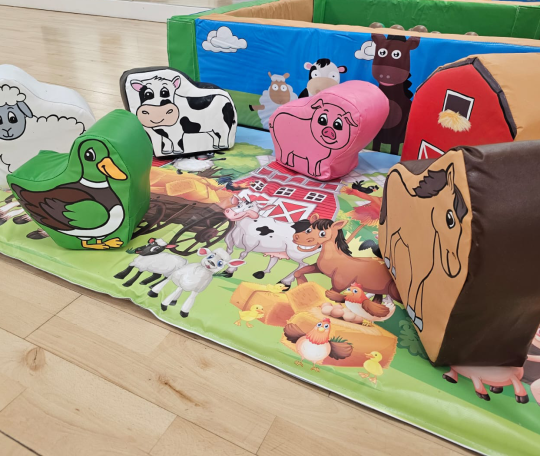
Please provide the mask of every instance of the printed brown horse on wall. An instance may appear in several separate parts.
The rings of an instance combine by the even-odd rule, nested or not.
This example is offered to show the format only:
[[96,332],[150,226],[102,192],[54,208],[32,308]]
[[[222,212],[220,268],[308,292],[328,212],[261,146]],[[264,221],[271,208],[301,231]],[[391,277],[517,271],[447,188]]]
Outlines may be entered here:
[[388,38],[380,34],[372,34],[372,40],[377,46],[372,68],[373,77],[379,82],[379,88],[388,97],[390,110],[387,120],[373,142],[373,150],[380,151],[381,143],[390,144],[392,154],[398,155],[400,145],[404,142],[407,123],[412,103],[411,99],[413,95],[409,88],[412,84],[409,80],[410,74],[410,52],[418,47],[421,38],[412,36],[408,39],[402,36],[395,36],[389,35]]
[[394,282],[387,270],[384,263],[378,258],[356,258],[352,256],[342,230],[346,224],[346,220],[335,221],[328,219],[319,219],[318,214],[312,214],[309,220],[301,220],[293,225],[296,231],[293,241],[301,252],[316,251],[321,248],[316,264],[305,266],[296,271],[294,275],[298,285],[307,282],[306,274],[322,273],[332,280],[332,289],[326,292],[326,296],[330,299],[337,302],[344,302],[346,297],[340,293],[349,287],[353,282],[362,283],[363,291],[376,295],[374,301],[381,303],[383,294],[401,303],[401,298]]
[[[454,183],[454,165],[450,164],[447,168],[436,171],[428,170],[427,176],[420,181],[419,185],[411,190],[407,187],[400,170],[394,169],[388,175],[384,188],[380,219],[380,228],[384,227],[385,242],[382,249],[383,257],[387,267],[395,277],[399,274],[395,267],[395,259],[396,246],[400,241],[408,249],[411,271],[411,275],[407,299],[407,312],[419,331],[423,330],[422,302],[425,282],[433,271],[435,264],[435,256],[438,250],[444,272],[452,279],[461,272],[461,264],[458,253],[461,236],[463,219],[468,212],[465,201],[459,189]],[[411,212],[410,198],[415,198],[414,213]],[[414,223],[411,223],[410,217],[414,217]]]

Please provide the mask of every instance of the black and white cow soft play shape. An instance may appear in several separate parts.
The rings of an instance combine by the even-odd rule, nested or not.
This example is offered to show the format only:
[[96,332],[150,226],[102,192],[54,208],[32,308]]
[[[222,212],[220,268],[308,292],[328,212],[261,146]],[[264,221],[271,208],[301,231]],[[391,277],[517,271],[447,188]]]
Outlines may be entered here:
[[326,58],[322,58],[313,63],[307,62],[304,64],[304,68],[309,71],[309,79],[306,87],[298,97],[301,98],[312,96],[327,88],[331,87],[340,83],[340,74],[347,72],[347,66],[338,66]]
[[126,109],[136,114],[150,137],[156,157],[228,149],[234,145],[237,123],[237,113],[231,97],[227,92],[212,84],[195,82],[182,72],[166,67],[153,67],[126,71],[122,76],[120,82],[122,98]]

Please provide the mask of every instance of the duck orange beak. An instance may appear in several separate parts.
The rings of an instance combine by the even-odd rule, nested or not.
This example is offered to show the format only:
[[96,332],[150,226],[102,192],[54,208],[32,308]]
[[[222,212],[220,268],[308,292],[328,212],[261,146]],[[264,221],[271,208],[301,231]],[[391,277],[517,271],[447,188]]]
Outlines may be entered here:
[[106,157],[97,164],[97,167],[101,173],[110,178],[117,180],[127,180],[127,175],[121,171],[109,157]]
[[369,359],[371,359],[375,357],[369,353],[370,354],[365,354],[365,356]]

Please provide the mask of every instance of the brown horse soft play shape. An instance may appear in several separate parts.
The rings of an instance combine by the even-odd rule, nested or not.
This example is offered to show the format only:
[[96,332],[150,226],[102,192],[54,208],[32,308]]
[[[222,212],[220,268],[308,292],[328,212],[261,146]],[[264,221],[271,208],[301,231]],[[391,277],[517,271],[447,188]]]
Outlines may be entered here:
[[[344,302],[346,297],[340,293],[350,287],[353,282],[361,283],[364,292],[375,294],[375,302],[381,302],[383,294],[393,300],[401,301],[399,293],[383,262],[377,258],[358,258],[352,257],[343,233],[342,228],[347,224],[346,220],[334,221],[327,219],[320,219],[316,213],[310,216],[308,227],[296,233],[293,238],[293,242],[298,245],[298,249],[303,252],[321,250],[316,264],[303,267],[294,274],[298,285],[307,282],[306,274],[322,273],[330,278],[332,282],[332,289],[326,292],[326,296],[330,299],[337,302]],[[300,226],[300,221],[295,226]]]
[[437,160],[408,161],[399,163],[390,170],[385,185],[380,217],[379,239],[382,256],[397,285],[407,311],[418,331],[429,358],[436,364],[500,366],[521,366],[526,358],[528,347],[540,322],[540,281],[538,277],[538,259],[540,255],[540,184],[537,178],[540,168],[540,141],[532,141],[463,148],[449,152]]

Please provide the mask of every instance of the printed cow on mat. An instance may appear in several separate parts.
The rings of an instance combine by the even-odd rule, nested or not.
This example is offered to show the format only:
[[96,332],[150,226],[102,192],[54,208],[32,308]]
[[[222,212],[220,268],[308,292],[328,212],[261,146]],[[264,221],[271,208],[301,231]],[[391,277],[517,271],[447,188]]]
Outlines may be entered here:
[[212,84],[194,82],[185,74],[166,67],[129,70],[122,75],[120,83],[125,108],[136,114],[152,141],[155,156],[159,156],[227,149],[234,145],[237,123],[237,114],[232,100],[227,92]]

